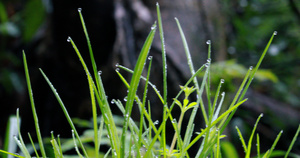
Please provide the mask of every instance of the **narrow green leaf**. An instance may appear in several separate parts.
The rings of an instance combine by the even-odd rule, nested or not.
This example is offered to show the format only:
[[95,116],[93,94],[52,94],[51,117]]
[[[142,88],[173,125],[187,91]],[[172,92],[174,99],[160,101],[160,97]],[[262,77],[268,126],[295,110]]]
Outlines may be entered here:
[[259,121],[263,116],[263,114],[261,114],[258,118],[256,122],[252,131],[252,133],[248,141],[248,146],[245,158],[250,158],[252,143],[253,137]]
[[142,49],[136,64],[133,75],[131,81],[129,91],[127,98],[125,113],[124,121],[121,139],[121,146],[120,157],[124,157],[125,155],[125,143],[126,139],[125,139],[127,131],[129,119],[130,115],[131,117],[131,112],[137,89],[139,84],[140,79],[144,66],[144,64],[147,58],[154,36],[156,29],[156,24],[155,24],[151,27],[151,31],[148,36]]
[[36,132],[40,148],[42,156],[43,157],[47,157],[45,151],[42,138],[41,135],[40,128],[38,122],[38,117],[36,112],[35,105],[33,97],[33,93],[32,91],[30,79],[29,72],[27,64],[26,56],[24,50],[23,53],[23,58],[25,73],[27,84],[29,96],[31,104],[32,111],[35,125]]
[[285,155],[285,158],[287,158],[293,146],[296,141],[300,131],[300,125],[299,125],[295,135],[288,149],[288,150]]

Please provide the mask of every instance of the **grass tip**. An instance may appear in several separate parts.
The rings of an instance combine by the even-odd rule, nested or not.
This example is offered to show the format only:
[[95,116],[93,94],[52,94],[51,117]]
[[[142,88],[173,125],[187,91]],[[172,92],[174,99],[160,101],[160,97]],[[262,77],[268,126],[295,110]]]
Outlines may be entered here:
[[277,35],[277,31],[275,31],[274,30],[273,35]]
[[211,40],[207,40],[206,43],[208,45],[212,44],[211,43]]
[[81,12],[82,10],[82,8],[78,8],[78,12]]
[[263,117],[265,115],[262,113],[261,112],[260,117]]
[[71,40],[72,40],[70,36],[69,37],[68,35],[67,42],[71,42]]

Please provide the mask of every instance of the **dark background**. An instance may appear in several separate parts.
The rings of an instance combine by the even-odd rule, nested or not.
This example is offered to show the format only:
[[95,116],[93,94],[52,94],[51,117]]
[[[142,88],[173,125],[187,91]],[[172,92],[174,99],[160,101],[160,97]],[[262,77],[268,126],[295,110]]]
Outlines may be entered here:
[[[16,108],[20,108],[20,112],[22,119],[22,131],[27,132],[33,132],[34,126],[25,82],[22,58],[22,49],[26,52],[31,78],[36,106],[43,136],[48,136],[52,130],[66,137],[70,137],[70,129],[56,100],[37,68],[42,68],[58,91],[72,117],[90,119],[91,113],[88,90],[88,86],[84,72],[72,47],[67,41],[67,37],[71,36],[79,48],[85,60],[89,64],[88,50],[77,10],[81,8],[91,40],[98,67],[102,72],[102,76],[109,100],[114,98],[123,99],[127,91],[114,72],[116,62],[132,68],[151,26],[156,19],[156,7],[154,1],[146,0],[92,0],[88,1],[72,0],[1,0],[0,5],[0,121],[0,149],[3,142],[3,138],[7,120],[9,116],[15,114]],[[159,0],[161,9],[166,42],[168,66],[169,98],[173,98],[181,85],[190,76],[181,40],[174,18],[178,18],[185,33],[188,42],[195,66],[198,67],[205,63],[207,58],[207,40],[212,40],[212,61],[215,65],[215,69],[219,71],[218,63],[227,63],[226,68],[219,73],[212,74],[213,83],[221,78],[226,80],[224,88],[227,95],[227,105],[241,82],[246,68],[256,63],[273,32],[278,32],[260,68],[270,71],[261,71],[258,75],[258,79],[254,81],[247,95],[248,101],[238,111],[227,131],[230,139],[242,153],[241,145],[236,136],[235,125],[239,126],[247,138],[260,112],[265,114],[257,129],[266,148],[270,148],[273,141],[280,130],[285,130],[278,145],[278,149],[286,150],[299,124],[300,92],[300,4],[298,0],[233,0],[229,1],[209,0]],[[154,58],[154,64],[151,81],[161,87],[162,78],[160,73],[161,69],[160,41],[157,35],[150,53]],[[157,98],[150,96],[154,109],[160,108]],[[153,111],[154,118],[160,119],[160,110]],[[297,141],[293,151],[299,153],[300,142]],[[228,60],[234,64],[229,65]]]

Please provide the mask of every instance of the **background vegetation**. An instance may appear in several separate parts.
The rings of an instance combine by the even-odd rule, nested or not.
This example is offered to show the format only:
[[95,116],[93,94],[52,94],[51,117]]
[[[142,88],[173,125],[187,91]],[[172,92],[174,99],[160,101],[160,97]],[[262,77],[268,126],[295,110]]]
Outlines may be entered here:
[[[299,122],[300,90],[300,58],[300,26],[300,2],[295,0],[272,0],[201,1],[192,0],[182,3],[175,1],[173,5],[168,2],[161,2],[163,18],[172,20],[174,15],[182,19],[182,26],[187,35],[188,42],[191,47],[193,59],[199,59],[199,65],[205,61],[205,41],[209,39],[212,41],[213,63],[216,70],[226,66],[231,71],[227,72],[223,71],[215,78],[225,78],[228,90],[235,90],[243,74],[243,68],[254,64],[258,59],[270,35],[275,30],[279,33],[271,46],[267,56],[261,67],[270,71],[261,72],[264,80],[254,80],[254,85],[248,95],[249,100],[245,107],[238,111],[232,126],[238,125],[246,135],[251,133],[251,129],[256,119],[253,115],[264,112],[267,117],[261,121],[261,125],[257,130],[266,136],[264,141],[268,146],[282,128],[284,132],[282,140],[291,140],[294,132]],[[38,75],[37,67],[43,67],[50,64],[55,66],[47,72],[56,71],[65,77],[72,77],[76,83],[86,79],[76,69],[83,70],[73,62],[79,60],[74,57],[70,57],[68,52],[74,51],[66,46],[66,37],[70,35],[78,40],[83,37],[82,32],[75,29],[81,26],[76,15],[77,8],[81,7],[88,12],[85,14],[87,26],[91,34],[91,41],[95,43],[95,52],[99,52],[95,57],[103,68],[103,72],[109,72],[117,62],[130,67],[135,63],[136,55],[146,34],[143,30],[149,26],[150,20],[154,16],[153,9],[154,4],[150,1],[107,1],[83,3],[76,1],[62,3],[57,0],[50,1],[30,0],[25,1],[17,0],[2,0],[0,4],[0,96],[2,108],[0,130],[2,140],[8,116],[15,113],[15,109],[19,106],[24,119],[23,125],[25,133],[32,128],[31,121],[32,116],[25,112],[29,104],[27,97],[21,59],[21,50],[25,49],[28,54],[28,58],[33,74],[33,80],[37,83],[35,89],[46,87],[45,83],[40,83],[42,77]],[[180,56],[176,55],[180,48],[174,48],[174,44],[180,44],[172,34],[178,34],[174,32],[167,21],[165,27],[172,33],[166,35],[167,53],[175,66],[170,65],[170,73],[176,87],[189,75],[184,73],[185,67],[180,64]],[[76,106],[71,112],[74,116],[89,119],[90,111],[86,109],[85,95],[72,91],[71,83],[67,85],[56,77],[53,84],[66,90],[60,95],[65,98],[67,106]],[[37,96],[37,110],[41,112],[42,134],[49,135],[50,129],[62,134],[59,128],[65,124],[57,125],[49,123],[51,117],[51,111],[56,111],[53,99],[46,90]],[[65,64],[71,68],[72,72],[60,72],[59,68]],[[123,95],[110,90],[108,97],[117,98]],[[242,148],[239,141],[233,135],[231,138],[242,153]],[[286,149],[286,145],[291,141],[282,141],[280,148]],[[298,152],[300,143],[296,142],[294,149]],[[104,81],[115,82],[109,78]],[[190,15],[194,11],[198,15]],[[235,78],[230,78],[231,74],[234,74]],[[159,48],[154,44],[154,50]],[[86,86],[82,91],[88,91]]]

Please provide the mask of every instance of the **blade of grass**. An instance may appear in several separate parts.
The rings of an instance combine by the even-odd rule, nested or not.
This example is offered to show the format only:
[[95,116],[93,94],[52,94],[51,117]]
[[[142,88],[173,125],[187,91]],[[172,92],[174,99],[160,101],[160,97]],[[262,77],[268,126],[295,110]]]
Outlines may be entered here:
[[74,133],[85,156],[86,157],[88,158],[88,156],[83,144],[77,131],[73,122],[72,121],[72,120],[64,104],[56,90],[46,75],[42,70],[41,68],[40,71],[48,84],[55,96],[63,111],[65,116],[66,116],[67,120],[71,127],[74,132]]
[[131,81],[129,91],[127,98],[125,113],[124,121],[121,139],[121,146],[120,157],[124,157],[125,155],[125,143],[126,139],[125,139],[127,131],[129,119],[130,115],[131,117],[131,112],[137,89],[139,84],[140,78],[141,75],[144,67],[144,64],[147,58],[154,36],[156,29],[156,24],[155,24],[151,27],[151,31],[148,36],[142,49],[136,64],[133,75]]
[[33,97],[33,93],[32,91],[30,79],[29,72],[27,64],[26,56],[24,50],[23,52],[23,58],[25,73],[27,84],[29,96],[31,104],[32,111],[35,124],[36,133],[37,135],[38,141],[40,148],[40,152],[41,150],[42,157],[47,157],[45,151],[42,138],[41,135],[41,134],[38,122],[38,117],[36,112],[35,105]]
[[34,143],[30,134],[29,132],[28,134],[28,138],[29,136],[30,141],[35,152],[37,158],[39,158],[39,155],[35,147]]
[[257,150],[257,157],[260,158],[260,140],[258,132],[257,134],[257,144],[256,142]]
[[[163,95],[164,101],[163,106],[164,104],[163,115],[163,121],[166,117],[167,119],[166,112],[167,114],[165,106],[167,105],[167,69],[166,54],[166,50],[165,46],[164,35],[162,21],[161,17],[160,8],[158,3],[156,3],[157,15],[158,21],[159,33],[161,41],[162,59],[163,77]],[[161,144],[163,149],[163,153],[166,153],[165,149],[166,149],[166,130],[165,125],[164,126],[161,137],[162,137],[162,141]],[[165,124],[165,122],[164,120],[162,123],[163,124]],[[166,154],[164,154],[164,157],[166,158]]]
[[241,142],[245,153],[247,153],[247,146],[243,137],[241,133],[241,132],[237,126],[236,125],[236,129],[238,133],[239,138]]
[[30,157],[30,155],[24,142],[21,134],[20,127],[20,122],[19,113],[19,109],[17,109],[16,115],[17,119],[18,135],[20,140],[17,139],[17,136],[13,136],[17,144],[25,156],[26,157],[28,157],[26,158]]
[[76,140],[73,129],[72,132],[72,136],[75,148],[75,149],[77,153],[80,158],[84,158],[83,157],[80,152],[77,146]]
[[250,158],[252,143],[253,137],[259,121],[263,116],[263,114],[260,114],[256,122],[252,131],[252,133],[248,141],[248,147],[246,151],[247,151],[246,154],[245,158]]
[[282,129],[277,136],[272,146],[268,155],[268,157],[270,157],[277,144],[277,143],[279,140],[283,132]]
[[26,157],[23,157],[23,156],[12,153],[8,152],[4,150],[1,150],[0,148],[0,153],[1,153],[14,156],[15,157],[24,158]]
[[287,151],[285,155],[285,158],[287,158],[293,146],[296,141],[300,131],[300,125],[299,125],[295,135]]
[[[211,126],[213,126],[220,122],[222,119],[235,109],[237,108],[246,101],[248,100],[246,99],[244,99],[244,100],[238,103],[237,104],[226,111],[221,115],[213,122],[212,122]],[[205,128],[204,130],[195,137],[183,151],[184,152],[185,152],[200,139],[208,129],[209,128]]]

